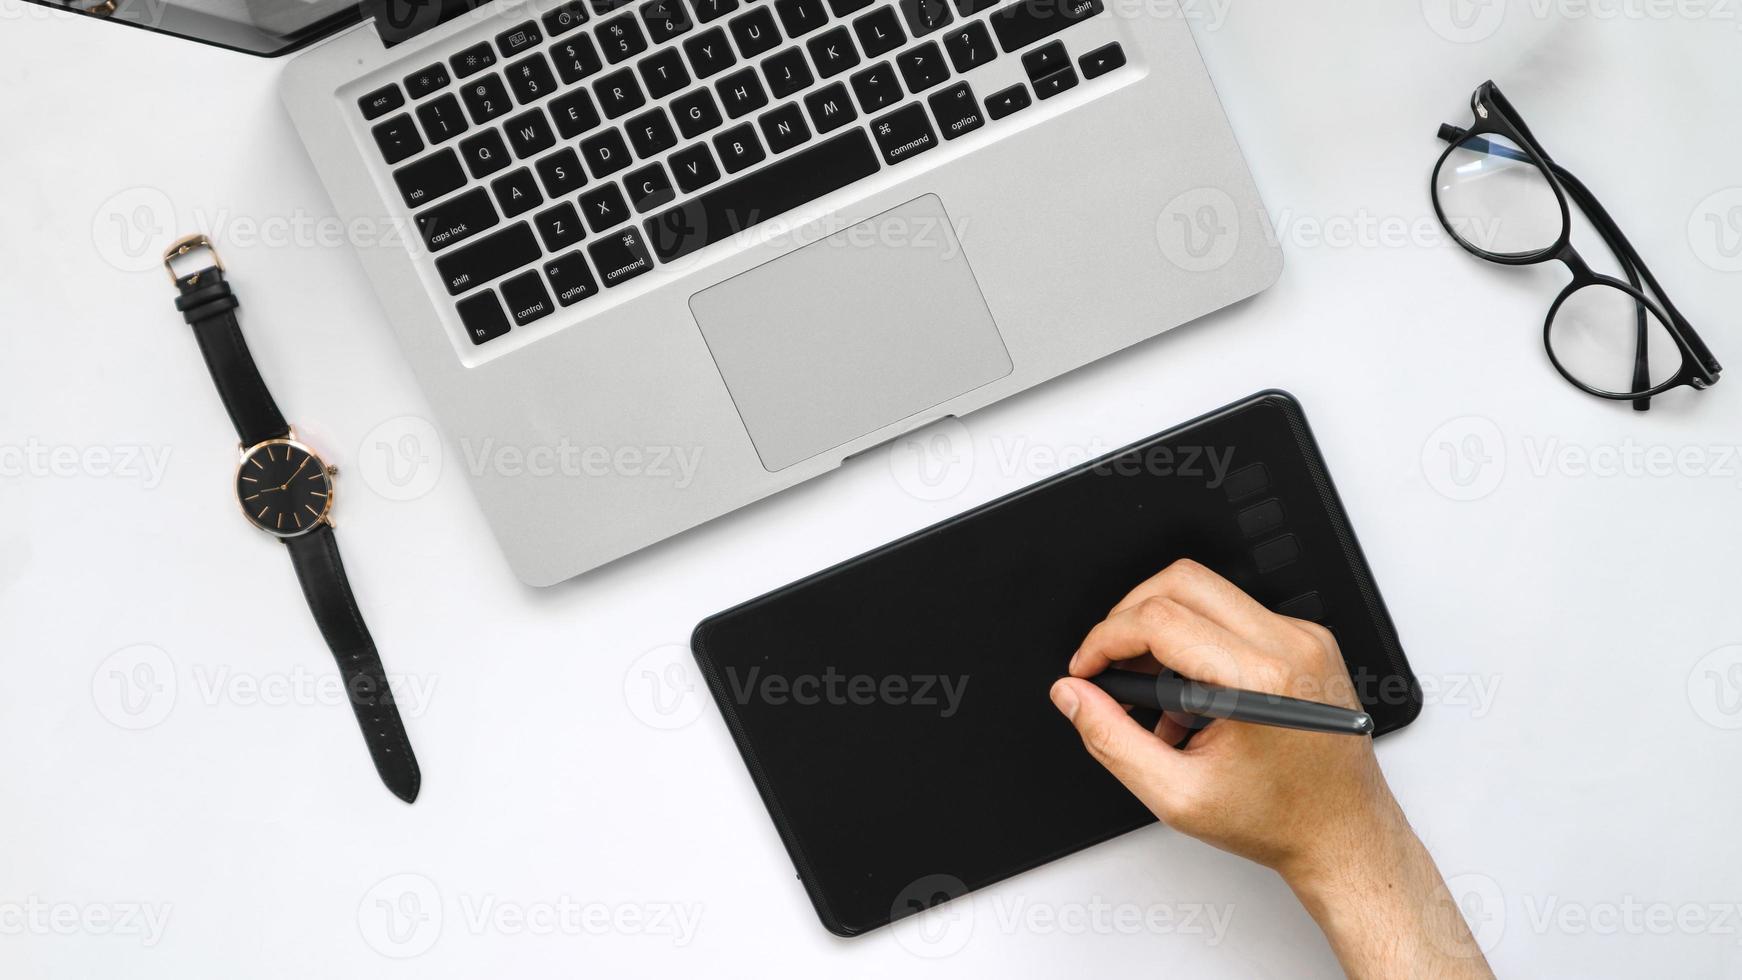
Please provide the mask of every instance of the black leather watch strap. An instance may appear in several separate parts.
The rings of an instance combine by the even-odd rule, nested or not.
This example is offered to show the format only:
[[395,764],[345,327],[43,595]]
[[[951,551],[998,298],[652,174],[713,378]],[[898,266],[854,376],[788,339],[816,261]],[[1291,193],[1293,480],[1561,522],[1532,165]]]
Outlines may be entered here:
[[223,403],[245,447],[288,435],[289,427],[267,389],[243,337],[235,312],[239,305],[221,269],[214,266],[175,280],[179,294],[176,304],[193,330]]
[[421,773],[410,746],[384,667],[357,607],[342,564],[332,528],[323,524],[309,533],[284,539],[308,603],[320,630],[337,661],[345,687],[380,778],[395,795],[408,803],[416,800],[421,782]]

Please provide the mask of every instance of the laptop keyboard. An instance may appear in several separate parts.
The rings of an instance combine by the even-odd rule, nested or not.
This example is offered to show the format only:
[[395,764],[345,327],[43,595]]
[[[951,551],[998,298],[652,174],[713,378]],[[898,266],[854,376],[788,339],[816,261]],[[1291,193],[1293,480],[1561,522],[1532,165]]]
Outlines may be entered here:
[[[472,343],[481,345],[839,189],[1060,93],[1125,65],[1118,42],[1072,53],[1066,28],[1104,12],[1098,0],[745,0],[574,0],[363,96],[358,106]],[[963,75],[1000,57],[1020,57],[1027,82],[980,94]]]

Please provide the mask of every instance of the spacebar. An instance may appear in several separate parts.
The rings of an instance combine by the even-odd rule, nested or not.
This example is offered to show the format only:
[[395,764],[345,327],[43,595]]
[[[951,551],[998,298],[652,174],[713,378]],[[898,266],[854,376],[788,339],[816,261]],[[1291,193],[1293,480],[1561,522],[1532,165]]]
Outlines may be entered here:
[[752,227],[878,171],[880,163],[864,130],[853,129],[734,181],[727,183],[647,219],[645,225],[653,249],[661,262],[669,262]]

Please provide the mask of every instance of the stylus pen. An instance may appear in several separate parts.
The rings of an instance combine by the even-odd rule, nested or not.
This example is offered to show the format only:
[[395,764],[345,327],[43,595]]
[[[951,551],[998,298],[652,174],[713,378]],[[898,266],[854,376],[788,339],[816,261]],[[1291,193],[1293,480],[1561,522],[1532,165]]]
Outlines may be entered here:
[[1368,735],[1374,731],[1374,722],[1369,714],[1322,703],[1263,693],[1220,687],[1165,675],[1155,676],[1128,671],[1109,670],[1089,680],[1120,702],[1155,709],[1329,734]]

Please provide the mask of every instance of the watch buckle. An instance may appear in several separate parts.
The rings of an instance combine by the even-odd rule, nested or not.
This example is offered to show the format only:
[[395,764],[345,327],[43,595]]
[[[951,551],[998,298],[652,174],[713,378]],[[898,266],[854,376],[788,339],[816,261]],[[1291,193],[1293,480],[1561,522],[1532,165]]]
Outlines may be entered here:
[[[174,269],[174,262],[200,249],[210,253],[213,266],[221,273],[225,271],[221,258],[207,235],[199,232],[182,238],[171,245],[164,253],[164,265],[173,283],[180,283]],[[190,284],[198,284],[198,273],[190,279]]]

